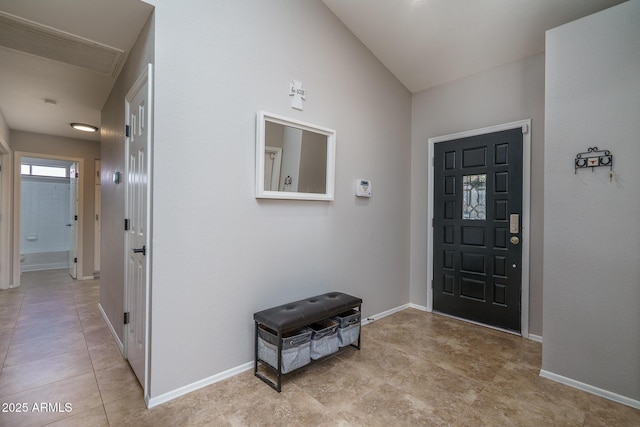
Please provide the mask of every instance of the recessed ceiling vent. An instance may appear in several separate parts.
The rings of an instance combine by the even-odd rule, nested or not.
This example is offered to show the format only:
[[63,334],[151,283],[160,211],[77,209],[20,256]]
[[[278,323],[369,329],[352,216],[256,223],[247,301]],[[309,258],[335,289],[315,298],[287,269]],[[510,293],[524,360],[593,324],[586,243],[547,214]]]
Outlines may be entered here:
[[49,27],[2,12],[0,12],[0,46],[74,66],[115,77],[119,70],[120,62],[124,55],[123,51]]

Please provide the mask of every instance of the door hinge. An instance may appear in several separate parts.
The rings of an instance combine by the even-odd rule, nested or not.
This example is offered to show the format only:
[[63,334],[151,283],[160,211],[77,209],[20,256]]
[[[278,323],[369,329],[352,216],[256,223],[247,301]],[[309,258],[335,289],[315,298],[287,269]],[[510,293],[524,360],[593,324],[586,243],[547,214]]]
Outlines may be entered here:
[[79,178],[79,173],[77,172],[75,172],[75,178]]
[[125,231],[129,231],[129,219],[125,219],[124,222],[124,229]]
[[78,219],[78,215],[74,215],[74,220],[77,221]]
[[77,258],[74,258],[74,263],[77,263]]
[[125,312],[124,315],[124,324],[126,325],[130,323],[129,320],[129,314],[130,314],[129,312]]
[[130,137],[130,127],[129,125],[125,125],[125,135],[126,137]]

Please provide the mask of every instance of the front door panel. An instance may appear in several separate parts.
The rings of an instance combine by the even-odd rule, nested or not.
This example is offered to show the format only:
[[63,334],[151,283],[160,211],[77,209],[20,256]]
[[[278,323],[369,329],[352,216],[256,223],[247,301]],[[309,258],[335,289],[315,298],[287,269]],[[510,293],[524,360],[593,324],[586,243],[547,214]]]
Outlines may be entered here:
[[521,331],[520,307],[521,297],[522,251],[521,246],[522,182],[522,130],[517,128],[508,130],[438,143],[434,144],[434,249],[433,307],[435,311],[514,331]]

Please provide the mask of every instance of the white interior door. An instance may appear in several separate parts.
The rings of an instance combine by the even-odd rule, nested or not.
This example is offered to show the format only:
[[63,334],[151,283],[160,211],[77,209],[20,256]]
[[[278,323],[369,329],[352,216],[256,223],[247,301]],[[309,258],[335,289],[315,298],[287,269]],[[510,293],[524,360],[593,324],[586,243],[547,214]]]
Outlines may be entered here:
[[125,334],[127,359],[146,393],[147,363],[148,290],[149,242],[148,228],[150,217],[148,200],[150,192],[149,180],[150,175],[151,119],[151,97],[150,68],[137,81],[127,95],[125,108],[127,130],[126,147],[126,201],[125,212],[128,223],[125,242],[126,258],[126,309],[129,314]]
[[278,185],[280,177],[282,153],[282,147],[275,147],[265,146],[265,165],[264,190],[274,191],[278,191]]
[[78,198],[78,185],[79,171],[78,165],[75,163],[69,167],[70,203],[70,210],[71,216],[69,224],[71,224],[70,231],[69,269],[69,273],[73,279],[77,279],[77,268],[78,246],[78,205],[79,207]]

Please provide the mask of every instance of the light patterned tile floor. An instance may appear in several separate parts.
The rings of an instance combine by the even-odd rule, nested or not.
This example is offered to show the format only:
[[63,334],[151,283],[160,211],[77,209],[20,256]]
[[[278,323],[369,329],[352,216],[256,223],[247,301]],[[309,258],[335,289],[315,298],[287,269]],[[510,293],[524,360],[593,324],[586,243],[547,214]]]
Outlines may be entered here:
[[123,360],[98,310],[99,280],[77,282],[70,279],[65,270],[22,274],[22,288],[0,292],[0,426],[326,426],[640,426],[640,411],[568,387],[540,377],[541,345],[518,337],[435,315],[409,309],[364,326],[361,351],[349,348],[335,356],[295,371],[285,377],[282,394],[277,393],[248,372],[201,389],[149,410],[145,408],[142,391],[127,362]]

